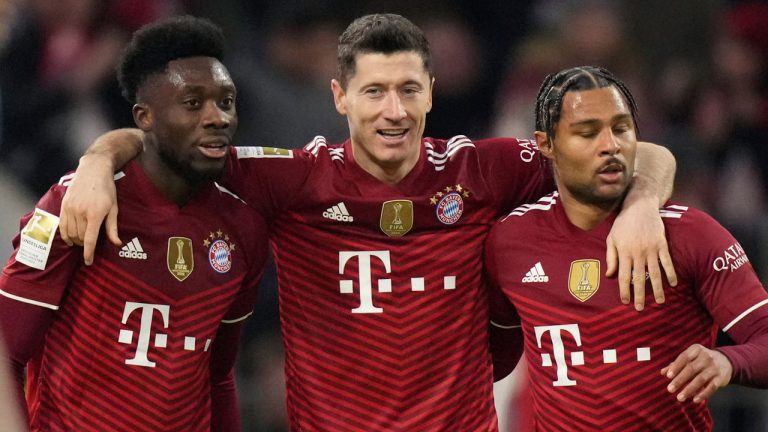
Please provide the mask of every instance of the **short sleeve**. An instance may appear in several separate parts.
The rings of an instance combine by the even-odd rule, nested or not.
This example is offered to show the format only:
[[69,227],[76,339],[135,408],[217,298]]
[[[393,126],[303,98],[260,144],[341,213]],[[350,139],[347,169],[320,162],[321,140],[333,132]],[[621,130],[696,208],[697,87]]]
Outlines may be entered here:
[[682,215],[679,229],[671,229],[671,244],[675,245],[686,272],[690,272],[697,294],[720,328],[727,333],[735,327],[747,322],[750,315],[759,310],[763,312],[768,310],[768,296],[753,268],[745,251],[736,239],[723,227],[708,215],[695,209],[689,209]]
[[477,146],[484,177],[498,204],[501,213],[507,213],[512,209],[526,203],[534,201],[540,197],[554,190],[555,186],[549,163],[542,156],[534,140],[522,140],[510,138],[496,138],[478,141]]
[[78,247],[69,247],[62,241],[58,231],[60,206],[64,188],[60,186],[53,186],[38,202],[35,209],[21,218],[20,231],[13,240],[14,250],[0,277],[0,294],[24,302],[56,310],[71,278],[82,261],[82,249]]

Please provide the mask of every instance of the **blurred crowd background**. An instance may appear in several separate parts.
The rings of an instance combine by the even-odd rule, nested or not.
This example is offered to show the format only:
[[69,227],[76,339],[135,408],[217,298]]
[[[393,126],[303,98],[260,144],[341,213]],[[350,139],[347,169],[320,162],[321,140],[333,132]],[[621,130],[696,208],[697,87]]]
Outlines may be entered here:
[[[227,63],[238,86],[239,144],[299,148],[319,134],[336,143],[347,138],[346,120],[334,110],[329,83],[335,72],[335,47],[339,34],[358,15],[375,12],[400,12],[425,30],[432,45],[436,79],[433,111],[429,114],[425,135],[446,138],[460,133],[477,138],[492,136],[532,137],[535,95],[545,75],[567,66],[590,64],[608,67],[628,84],[640,106],[640,138],[666,145],[678,159],[675,200],[707,210],[732,231],[743,246],[764,282],[768,282],[768,168],[768,1],[683,0],[605,1],[554,0],[487,2],[472,0],[273,0],[0,0],[0,257],[4,261],[12,250],[10,240],[18,229],[18,219],[65,172],[75,168],[77,159],[97,135],[111,128],[133,125],[130,106],[120,96],[113,67],[132,31],[155,19],[178,14],[205,15],[224,28],[228,41]],[[282,363],[274,271],[267,272],[256,313],[250,321],[239,363],[238,376],[245,431],[286,431]],[[735,386],[722,391],[711,401],[718,431],[768,431],[768,397],[757,391]],[[499,405],[504,414],[503,429],[516,430],[515,379],[499,385]]]

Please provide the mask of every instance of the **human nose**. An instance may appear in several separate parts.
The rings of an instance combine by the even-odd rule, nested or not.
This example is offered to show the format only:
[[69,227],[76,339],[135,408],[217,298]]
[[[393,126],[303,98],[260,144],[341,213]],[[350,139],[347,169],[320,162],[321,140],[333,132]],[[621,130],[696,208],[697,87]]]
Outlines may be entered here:
[[391,91],[393,92],[388,93],[385,100],[384,114],[385,118],[393,121],[397,121],[401,120],[406,117],[406,113],[405,108],[397,92]]
[[204,127],[211,127],[219,129],[226,128],[230,125],[233,115],[233,114],[223,109],[218,104],[211,102],[206,105],[203,119]]
[[599,139],[600,150],[601,154],[606,154],[613,155],[618,153],[621,149],[621,142],[611,129],[606,129],[600,134]]

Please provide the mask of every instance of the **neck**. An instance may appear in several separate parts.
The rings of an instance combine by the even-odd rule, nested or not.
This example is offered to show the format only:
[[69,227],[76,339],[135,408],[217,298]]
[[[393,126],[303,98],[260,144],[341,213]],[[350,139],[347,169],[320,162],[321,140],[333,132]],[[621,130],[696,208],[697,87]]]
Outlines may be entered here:
[[391,162],[385,161],[375,160],[369,155],[361,151],[357,152],[354,142],[351,147],[354,161],[359,167],[381,182],[391,185],[397,184],[413,170],[418,161],[420,154],[420,148],[405,159]]
[[147,151],[143,151],[137,159],[137,162],[142,168],[149,179],[162,195],[175,204],[180,207],[187,203],[203,185],[202,183],[193,184],[179,174],[173,169],[165,164],[157,152],[147,145]]
[[560,200],[567,217],[573,225],[585,231],[589,231],[595,228],[607,218],[612,213],[618,210],[621,203],[621,198],[603,203],[587,203],[570,194],[566,189],[558,186],[560,196]]

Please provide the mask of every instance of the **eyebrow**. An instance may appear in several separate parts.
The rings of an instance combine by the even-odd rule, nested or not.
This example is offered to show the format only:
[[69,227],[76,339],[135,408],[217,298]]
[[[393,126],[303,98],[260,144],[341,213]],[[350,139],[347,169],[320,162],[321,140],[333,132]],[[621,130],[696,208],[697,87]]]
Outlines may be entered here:
[[[600,120],[596,119],[588,119],[584,120],[570,123],[569,126],[591,125],[596,123],[600,123]],[[632,120],[632,115],[623,113],[624,114],[618,114],[611,118],[611,122],[621,121],[626,119]]]

